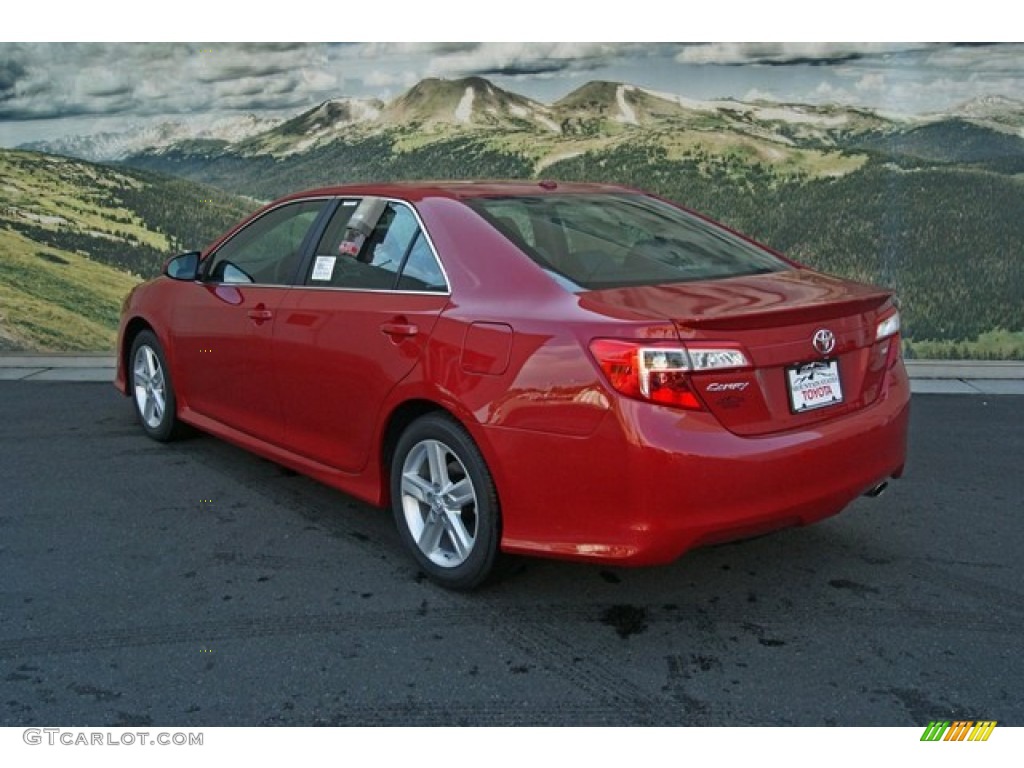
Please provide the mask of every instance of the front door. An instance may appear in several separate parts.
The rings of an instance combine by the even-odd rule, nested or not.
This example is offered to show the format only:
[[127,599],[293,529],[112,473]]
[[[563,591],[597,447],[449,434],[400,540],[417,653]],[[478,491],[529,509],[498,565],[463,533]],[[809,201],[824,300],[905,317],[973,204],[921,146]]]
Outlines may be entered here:
[[174,352],[178,361],[179,387],[185,405],[195,412],[253,436],[276,443],[283,433],[281,408],[272,355],[272,343],[278,308],[290,288],[302,256],[302,248],[313,224],[329,202],[323,199],[285,204],[262,215],[235,234],[204,260],[201,280],[184,288],[174,310]]

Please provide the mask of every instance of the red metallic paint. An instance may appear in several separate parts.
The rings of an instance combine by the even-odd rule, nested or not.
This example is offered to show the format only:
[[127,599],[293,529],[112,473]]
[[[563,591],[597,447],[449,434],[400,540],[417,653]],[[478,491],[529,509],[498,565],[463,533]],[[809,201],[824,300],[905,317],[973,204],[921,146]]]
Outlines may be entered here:
[[[904,470],[910,387],[898,351],[898,339],[875,344],[874,327],[893,307],[890,293],[801,269],[755,277],[572,294],[564,289],[459,199],[476,195],[549,194],[622,189],[587,185],[474,184],[446,183],[331,188],[293,195],[290,199],[371,194],[410,202],[420,216],[450,279],[450,296],[290,287],[221,286],[159,278],[136,289],[125,303],[115,385],[127,394],[125,359],[132,329],[148,324],[165,350],[182,420],[376,505],[388,502],[385,441],[390,417],[413,401],[446,410],[465,426],[478,446],[496,482],[503,520],[502,550],[512,552],[635,565],[669,562],[693,546],[821,519],[837,512],[860,494]],[[750,370],[694,374],[692,387],[708,410],[682,411],[622,397],[610,387],[587,349],[593,338],[738,344],[754,363]],[[784,366],[819,358],[809,340],[824,322],[834,331],[846,403],[800,415],[789,412]]]
[[[286,291],[278,309],[271,354],[280,390],[287,395],[282,402],[279,441],[289,450],[348,472],[360,473],[368,462],[381,415],[379,410],[391,390],[413,369],[423,354],[438,316],[449,299],[444,295],[424,295],[404,293],[339,291],[327,289],[298,288]],[[387,334],[388,325],[405,326],[409,335]]]

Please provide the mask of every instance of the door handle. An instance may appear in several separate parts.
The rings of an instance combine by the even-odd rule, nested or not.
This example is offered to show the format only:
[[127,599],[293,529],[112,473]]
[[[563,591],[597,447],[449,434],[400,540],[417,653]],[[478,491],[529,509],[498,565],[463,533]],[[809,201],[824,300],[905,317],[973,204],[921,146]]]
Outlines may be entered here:
[[262,304],[260,304],[247,312],[248,317],[254,321],[258,325],[273,318],[273,313]]
[[387,322],[380,326],[383,333],[391,337],[395,342],[402,338],[415,336],[418,332],[418,328],[415,324],[394,322]]

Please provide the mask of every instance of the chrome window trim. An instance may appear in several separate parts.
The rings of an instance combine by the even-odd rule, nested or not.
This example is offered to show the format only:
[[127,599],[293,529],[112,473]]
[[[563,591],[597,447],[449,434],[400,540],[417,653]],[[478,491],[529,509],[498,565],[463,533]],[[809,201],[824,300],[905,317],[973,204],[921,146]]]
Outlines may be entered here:
[[400,295],[417,295],[441,297],[451,297],[450,291],[443,292],[439,291],[406,290],[358,288],[351,288],[327,286],[316,286],[296,285],[294,286],[270,286],[273,287],[284,287],[299,290],[330,291],[352,293],[366,293]]
[[277,285],[246,283],[209,283],[215,285],[276,288],[284,291],[302,290],[325,291],[340,291],[352,293],[367,293],[428,296],[435,297],[449,297],[451,293],[443,293],[439,291],[418,291],[408,290],[396,291],[388,289],[358,289],[322,286],[286,285]]

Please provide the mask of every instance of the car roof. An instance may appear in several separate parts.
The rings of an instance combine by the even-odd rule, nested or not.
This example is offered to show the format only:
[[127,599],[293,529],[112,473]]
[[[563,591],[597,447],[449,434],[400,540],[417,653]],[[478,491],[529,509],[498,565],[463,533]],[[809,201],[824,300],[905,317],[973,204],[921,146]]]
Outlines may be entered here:
[[470,180],[462,181],[440,180],[436,181],[403,181],[363,184],[348,184],[311,189],[289,195],[281,200],[321,196],[344,196],[348,195],[390,197],[413,202],[434,197],[461,199],[480,197],[506,197],[580,193],[600,194],[617,193],[633,193],[638,191],[623,186],[589,183],[550,181],[492,181]]

